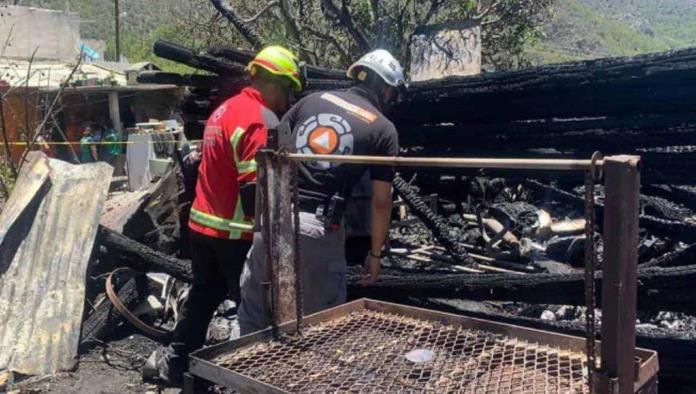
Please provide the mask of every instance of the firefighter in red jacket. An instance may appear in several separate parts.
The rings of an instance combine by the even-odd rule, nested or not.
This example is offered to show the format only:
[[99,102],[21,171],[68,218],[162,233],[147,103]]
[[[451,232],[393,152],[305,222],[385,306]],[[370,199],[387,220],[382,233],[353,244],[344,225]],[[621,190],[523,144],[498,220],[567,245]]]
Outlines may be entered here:
[[[181,306],[171,345],[162,356],[151,356],[150,369],[156,368],[158,377],[166,383],[178,384],[187,368],[188,354],[204,344],[208,326],[216,309],[230,293],[238,303],[240,297],[239,279],[252,238],[253,214],[249,208],[253,203],[253,187],[248,194],[245,187],[256,182],[256,152],[267,142],[267,130],[276,127],[279,116],[288,109],[293,93],[302,89],[299,65],[294,54],[281,46],[270,46],[259,52],[248,67],[253,83],[222,104],[210,117],[205,128],[202,146],[202,156],[196,188],[196,196],[191,209],[189,221],[193,275],[194,281],[187,298]],[[245,211],[243,201],[248,203]]]

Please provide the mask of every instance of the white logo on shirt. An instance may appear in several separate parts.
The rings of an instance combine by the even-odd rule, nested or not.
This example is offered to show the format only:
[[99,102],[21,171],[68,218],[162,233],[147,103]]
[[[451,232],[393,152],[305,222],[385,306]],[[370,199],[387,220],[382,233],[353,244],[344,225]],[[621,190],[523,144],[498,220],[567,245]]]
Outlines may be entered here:
[[[354,151],[354,137],[351,126],[345,119],[338,115],[324,113],[309,118],[303,122],[298,130],[296,141],[296,148],[298,153],[307,154],[332,154],[351,155]],[[305,163],[308,167],[319,170],[327,170],[340,165],[340,163],[333,163],[317,161]]]

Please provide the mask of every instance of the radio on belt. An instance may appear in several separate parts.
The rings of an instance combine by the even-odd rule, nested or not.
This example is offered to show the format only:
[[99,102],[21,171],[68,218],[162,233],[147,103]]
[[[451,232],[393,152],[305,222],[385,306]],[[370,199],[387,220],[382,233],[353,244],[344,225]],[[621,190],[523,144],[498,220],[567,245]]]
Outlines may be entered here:
[[328,204],[317,207],[316,216],[319,219],[323,220],[325,228],[326,229],[334,231],[339,229],[345,210],[345,199],[337,195],[333,195],[329,201]]

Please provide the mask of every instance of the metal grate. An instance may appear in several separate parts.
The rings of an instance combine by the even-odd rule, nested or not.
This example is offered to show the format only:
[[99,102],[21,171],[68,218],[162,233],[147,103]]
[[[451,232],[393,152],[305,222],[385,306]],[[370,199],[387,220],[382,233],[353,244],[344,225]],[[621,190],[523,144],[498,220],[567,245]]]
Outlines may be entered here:
[[[583,352],[572,352],[527,342],[506,336],[369,310],[364,310],[351,313],[336,319],[306,328],[301,336],[282,336],[280,340],[256,343],[218,357],[213,362],[238,374],[253,378],[262,383],[292,392],[361,392],[506,393],[587,393],[585,359]],[[421,364],[408,361],[405,355],[415,349],[433,350],[434,354],[431,360]]]

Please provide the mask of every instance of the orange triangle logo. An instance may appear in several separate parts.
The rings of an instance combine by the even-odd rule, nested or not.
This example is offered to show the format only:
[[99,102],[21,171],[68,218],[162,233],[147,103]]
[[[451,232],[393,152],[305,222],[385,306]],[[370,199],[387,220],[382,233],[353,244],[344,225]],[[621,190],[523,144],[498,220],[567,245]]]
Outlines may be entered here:
[[309,137],[309,148],[316,154],[331,154],[336,150],[339,140],[337,132],[333,128],[327,127],[319,127],[310,132]]

